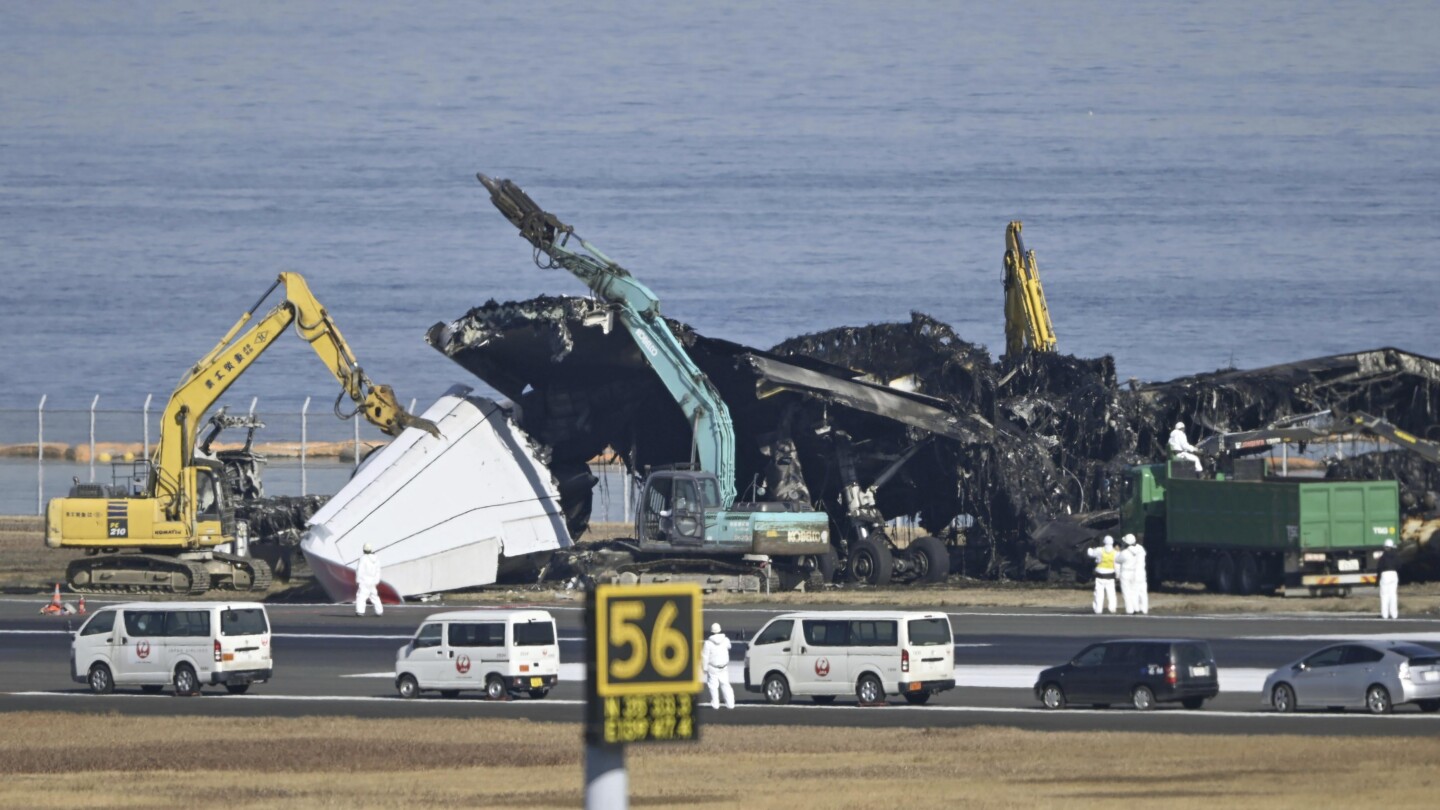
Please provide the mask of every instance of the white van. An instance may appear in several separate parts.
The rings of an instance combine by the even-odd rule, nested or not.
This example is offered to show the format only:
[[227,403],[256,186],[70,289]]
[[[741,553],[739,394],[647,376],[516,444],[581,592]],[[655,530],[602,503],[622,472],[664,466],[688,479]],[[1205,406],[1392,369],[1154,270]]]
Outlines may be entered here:
[[464,690],[484,690],[489,699],[502,699],[508,694],[526,693],[532,698],[543,698],[558,681],[560,658],[554,618],[545,610],[472,610],[441,613],[426,618],[411,641],[397,650],[394,684],[402,698],[414,698],[424,690],[437,690],[445,697],[454,697]]
[[272,677],[271,634],[267,613],[261,603],[180,602],[128,603],[96,610],[74,635],[71,653],[71,678],[78,683],[87,683],[95,694],[110,693],[116,686],[139,685],[144,692],[160,692],[167,683],[173,685],[178,695],[198,692],[203,685],[224,684],[231,694],[244,694],[252,683],[264,683]]
[[792,696],[810,696],[817,703],[831,703],[837,695],[854,694],[862,704],[882,703],[888,694],[901,694],[910,704],[925,704],[933,694],[955,687],[953,632],[945,613],[890,611],[833,611],[783,614],[766,624],[749,644],[745,660],[745,686],[748,691],[763,693],[768,703],[786,704]]

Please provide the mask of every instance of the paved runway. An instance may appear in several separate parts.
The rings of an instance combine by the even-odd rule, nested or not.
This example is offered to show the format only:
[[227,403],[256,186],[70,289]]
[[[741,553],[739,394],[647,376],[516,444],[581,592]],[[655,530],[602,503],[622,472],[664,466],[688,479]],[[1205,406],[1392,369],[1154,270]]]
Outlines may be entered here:
[[[1271,733],[1414,736],[1440,734],[1440,717],[1403,705],[1390,717],[1371,717],[1358,712],[1280,715],[1260,707],[1259,685],[1270,670],[1336,638],[1408,639],[1440,649],[1440,619],[1404,619],[1394,622],[1326,614],[1179,616],[1104,616],[1060,610],[973,609],[949,613],[956,635],[957,689],[937,696],[930,705],[915,708],[897,700],[885,707],[862,707],[852,704],[771,706],[737,686],[738,709],[705,712],[706,723],[934,727],[999,725],[1041,730],[1121,730],[1187,733]],[[576,605],[544,606],[556,615],[561,639],[562,683],[545,699],[492,702],[468,694],[453,700],[428,695],[408,702],[396,697],[391,674],[396,651],[427,615],[451,608],[432,604],[390,608],[384,617],[356,618],[350,605],[269,605],[277,676],[240,697],[210,690],[198,698],[178,698],[126,690],[97,697],[69,679],[67,620],[35,615],[43,599],[6,598],[0,601],[0,710],[114,711],[146,717],[185,715],[228,716],[349,715],[363,717],[522,717],[544,721],[580,722],[583,702],[583,610]],[[1112,637],[1199,637],[1210,641],[1220,667],[1222,693],[1198,712],[1166,707],[1143,713],[1128,709],[1043,711],[1031,693],[1035,672],[1064,661],[1086,644]],[[770,616],[789,610],[757,605],[707,609],[705,622],[720,621],[732,638],[751,636]],[[744,643],[733,647],[732,679],[740,682]]]

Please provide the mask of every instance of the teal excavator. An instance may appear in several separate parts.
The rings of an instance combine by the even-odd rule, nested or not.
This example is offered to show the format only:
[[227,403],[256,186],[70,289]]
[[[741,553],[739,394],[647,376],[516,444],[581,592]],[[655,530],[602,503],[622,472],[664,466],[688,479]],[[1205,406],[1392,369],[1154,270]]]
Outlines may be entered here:
[[736,502],[734,430],[728,408],[713,383],[686,353],[661,316],[659,298],[629,272],[574,233],[574,229],[539,207],[517,184],[477,174],[496,207],[535,249],[534,261],[543,269],[560,268],[572,273],[609,306],[640,349],[644,359],[679,406],[692,429],[691,460],[648,471],[644,479],[634,515],[633,562],[627,568],[643,576],[650,567],[666,567],[666,578],[674,580],[674,560],[726,560],[737,566],[764,567],[764,557],[773,562],[771,572],[801,574],[801,581],[820,584],[826,556],[831,555],[828,515],[790,501]]

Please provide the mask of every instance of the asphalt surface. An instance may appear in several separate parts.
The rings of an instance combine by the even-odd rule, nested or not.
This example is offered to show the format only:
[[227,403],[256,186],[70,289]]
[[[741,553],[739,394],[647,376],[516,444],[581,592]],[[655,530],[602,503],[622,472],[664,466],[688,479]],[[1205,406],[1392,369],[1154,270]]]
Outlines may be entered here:
[[[924,727],[1005,726],[1038,730],[1115,730],[1178,733],[1432,736],[1440,732],[1440,714],[1424,714],[1404,704],[1391,716],[1373,717],[1360,712],[1278,714],[1261,706],[1259,685],[1268,671],[1340,638],[1407,639],[1440,649],[1440,619],[1382,620],[1321,614],[1178,616],[1096,616],[1078,611],[998,608],[949,612],[956,635],[956,663],[961,685],[919,708],[894,698],[885,707],[860,707],[853,701],[818,707],[802,698],[788,706],[770,706],[736,682],[738,706],[735,711],[702,709],[706,724]],[[429,693],[416,700],[400,700],[392,683],[395,654],[428,614],[457,609],[433,604],[391,607],[383,617],[356,618],[350,605],[267,605],[273,629],[274,679],[238,697],[213,686],[197,697],[142,694],[137,687],[98,697],[70,679],[67,618],[36,615],[45,598],[0,598],[0,712],[30,711],[118,712],[142,717],[197,716],[516,717],[542,721],[581,722],[583,706],[583,610],[577,606],[542,606],[555,614],[561,640],[562,681],[546,698],[489,701],[474,693],[448,700]],[[1208,639],[1220,668],[1222,694],[1195,712],[1165,705],[1146,713],[1125,707],[1047,711],[1039,707],[1031,689],[1037,669],[1065,662],[1089,642],[1126,637],[1179,637]],[[758,605],[707,609],[704,622],[720,621],[732,638],[750,638],[771,616],[790,610]],[[738,681],[746,644],[737,640],[732,649],[732,678]],[[67,617],[76,629],[84,617]],[[94,599],[92,609],[108,602]]]

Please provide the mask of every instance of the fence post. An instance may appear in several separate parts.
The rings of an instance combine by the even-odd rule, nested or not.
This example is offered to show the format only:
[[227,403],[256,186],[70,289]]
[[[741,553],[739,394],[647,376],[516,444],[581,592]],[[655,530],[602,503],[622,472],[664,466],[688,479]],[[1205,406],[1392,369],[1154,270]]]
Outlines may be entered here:
[[147,394],[142,410],[143,430],[143,459],[148,462],[150,458],[150,446],[149,413],[153,394]]
[[301,414],[300,461],[301,487],[301,496],[307,495],[307,470],[306,466],[308,445],[308,410],[312,399],[307,396],[304,401]]
[[38,432],[37,437],[37,514],[44,515],[44,462],[43,413],[48,394],[42,396],[37,409]]
[[97,393],[92,400],[89,413],[89,480],[92,484],[95,480],[95,446],[96,442],[95,435],[95,413],[99,397]]

